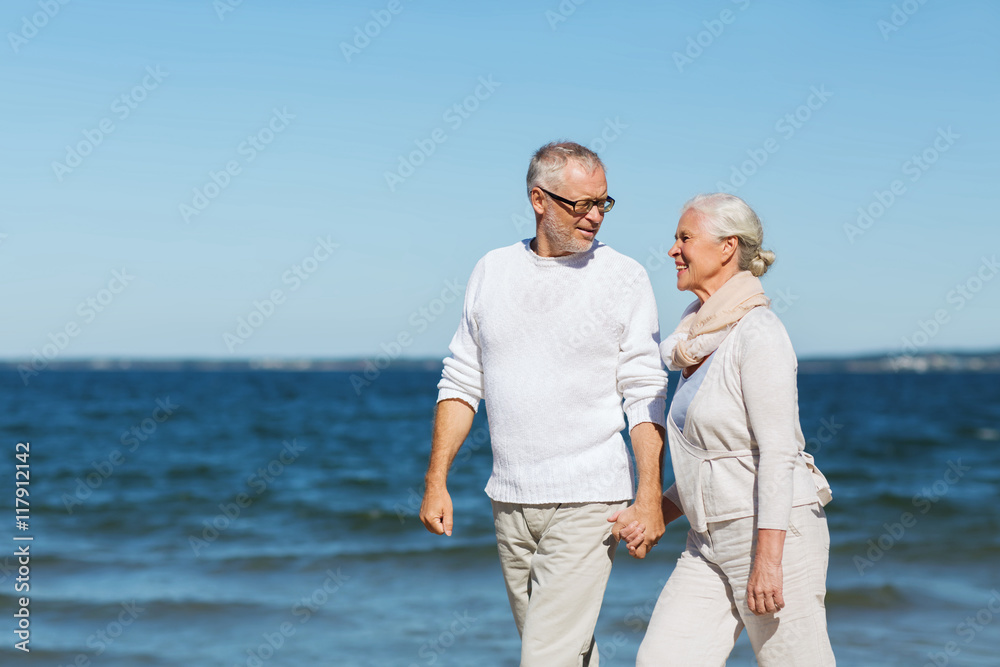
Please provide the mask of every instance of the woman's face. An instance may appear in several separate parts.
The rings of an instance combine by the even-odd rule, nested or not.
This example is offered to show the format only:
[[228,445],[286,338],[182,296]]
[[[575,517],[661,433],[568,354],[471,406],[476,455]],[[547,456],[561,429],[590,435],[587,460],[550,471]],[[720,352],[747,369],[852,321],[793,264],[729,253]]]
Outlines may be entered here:
[[692,209],[687,209],[680,218],[675,236],[675,242],[668,254],[675,259],[675,265],[677,269],[677,288],[681,291],[691,291],[703,302],[723,284],[733,273],[730,263],[736,244],[734,237],[718,241],[709,233],[703,220],[703,214]]

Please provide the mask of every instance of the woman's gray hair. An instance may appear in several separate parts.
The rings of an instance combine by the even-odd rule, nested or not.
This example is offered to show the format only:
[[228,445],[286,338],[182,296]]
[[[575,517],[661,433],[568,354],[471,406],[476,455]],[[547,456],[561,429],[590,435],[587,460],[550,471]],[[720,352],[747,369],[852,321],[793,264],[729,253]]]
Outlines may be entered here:
[[681,208],[681,215],[690,210],[694,210],[702,214],[705,224],[719,242],[729,237],[737,237],[739,244],[739,270],[748,270],[756,277],[762,276],[775,260],[775,253],[762,249],[763,231],[761,223],[757,215],[746,202],[737,196],[725,193],[698,194]]
[[544,187],[548,189],[555,189],[562,185],[561,174],[569,160],[574,160],[591,173],[599,169],[606,171],[603,163],[595,152],[579,144],[572,142],[553,142],[543,146],[536,151],[530,162],[526,180],[529,196],[532,189],[536,187]]

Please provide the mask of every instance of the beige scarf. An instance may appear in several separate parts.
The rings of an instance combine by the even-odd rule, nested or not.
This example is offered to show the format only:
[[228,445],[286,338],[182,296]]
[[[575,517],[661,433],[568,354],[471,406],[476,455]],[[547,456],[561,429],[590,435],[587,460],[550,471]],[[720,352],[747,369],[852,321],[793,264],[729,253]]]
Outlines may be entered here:
[[740,271],[731,278],[703,304],[696,301],[688,307],[675,331],[662,342],[660,347],[662,359],[669,369],[676,371],[695,365],[715,351],[740,319],[753,308],[770,305],[760,281],[748,271]]

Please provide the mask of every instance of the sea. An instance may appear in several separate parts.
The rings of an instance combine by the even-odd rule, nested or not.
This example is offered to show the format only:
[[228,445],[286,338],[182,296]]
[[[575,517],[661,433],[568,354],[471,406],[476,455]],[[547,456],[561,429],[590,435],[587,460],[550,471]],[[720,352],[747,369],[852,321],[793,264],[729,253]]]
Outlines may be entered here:
[[[428,534],[418,519],[439,371],[388,368],[362,382],[351,372],[45,369],[25,380],[12,367],[0,373],[0,503],[6,517],[0,536],[0,665],[141,667],[518,665],[519,645],[499,568],[486,485],[492,464],[486,415],[482,410],[450,473],[456,524],[451,538]],[[834,500],[827,508],[832,539],[827,601],[829,633],[840,666],[1000,665],[1000,375],[971,373],[800,374],[798,406],[809,449],[833,486]],[[642,562],[619,551],[596,630],[603,666],[633,665],[652,607],[685,542],[684,519],[670,526],[659,546]],[[744,636],[727,664],[756,665]]]

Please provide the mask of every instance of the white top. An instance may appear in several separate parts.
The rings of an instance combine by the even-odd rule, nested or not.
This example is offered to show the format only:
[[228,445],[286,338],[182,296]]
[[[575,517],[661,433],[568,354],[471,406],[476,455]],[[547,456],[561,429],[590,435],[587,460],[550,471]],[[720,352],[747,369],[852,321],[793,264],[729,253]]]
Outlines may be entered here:
[[689,377],[685,378],[682,373],[670,405],[669,415],[679,429],[683,431],[688,409],[703,381],[714,356],[710,354],[700,367]]
[[538,257],[527,240],[490,252],[477,263],[467,286],[461,323],[450,345],[451,356],[445,359],[438,400],[458,397],[476,409],[483,398],[488,410],[494,468],[485,492],[495,501],[525,504],[572,502],[610,502],[634,498],[634,468],[620,431],[642,422],[664,423],[667,376],[660,362],[658,317],[652,289],[646,271],[635,261],[596,241],[587,252],[553,258]]
[[676,482],[664,494],[682,509],[696,531],[705,532],[708,523],[757,515],[759,529],[787,530],[790,508],[819,501],[825,504],[830,498],[828,484],[804,450],[805,444],[799,421],[796,383],[797,361],[790,340],[778,317],[767,308],[757,307],[745,315],[717,349],[701,385],[688,408],[683,429],[669,419],[667,430]]

